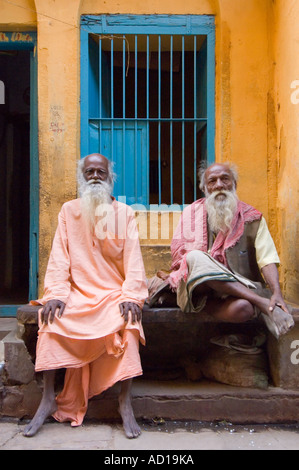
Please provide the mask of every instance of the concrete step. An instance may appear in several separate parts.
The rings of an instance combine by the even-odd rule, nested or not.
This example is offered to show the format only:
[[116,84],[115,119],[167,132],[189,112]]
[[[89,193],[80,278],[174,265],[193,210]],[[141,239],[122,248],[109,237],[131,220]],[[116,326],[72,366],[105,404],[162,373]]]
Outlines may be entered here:
[[[257,423],[299,423],[299,391],[292,391],[270,386],[266,390],[236,387],[205,380],[199,382],[179,381],[151,381],[139,378],[133,381],[132,402],[135,415],[138,420],[148,420],[156,423],[158,418],[163,420],[184,421],[219,422],[224,421],[236,424]],[[26,418],[32,418],[41,400],[41,385],[33,381],[28,385],[4,387],[2,394],[0,416],[5,417]],[[119,420],[118,405],[119,383],[115,386],[90,400],[85,420],[113,421]]]
[[[135,414],[138,419],[149,419],[160,418],[174,420],[190,421],[194,420],[206,422],[225,421],[236,423],[282,423],[299,422],[299,391],[286,390],[276,387],[270,387],[266,390],[247,388],[235,387],[205,380],[199,382],[181,381],[150,381],[139,378],[134,380],[132,393],[133,399],[133,406]],[[117,407],[117,399],[119,388],[118,383],[116,386],[101,395],[90,400],[86,419],[113,419],[118,418]]]

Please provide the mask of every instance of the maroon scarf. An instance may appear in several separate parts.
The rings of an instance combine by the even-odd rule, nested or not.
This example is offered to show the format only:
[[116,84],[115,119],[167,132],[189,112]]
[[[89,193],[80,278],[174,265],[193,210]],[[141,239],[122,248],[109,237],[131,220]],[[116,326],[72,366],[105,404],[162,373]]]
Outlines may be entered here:
[[[182,214],[177,228],[175,231],[171,245],[172,261],[172,272],[169,278],[169,282],[172,287],[176,289],[182,278],[187,279],[188,269],[186,259],[187,253],[193,250],[208,251],[208,235],[207,214],[205,198],[196,201],[185,209]],[[215,259],[227,267],[227,262],[225,252],[239,241],[244,231],[245,223],[249,223],[261,219],[262,214],[251,206],[241,201],[238,201],[237,209],[232,222],[232,228],[230,232],[225,234],[219,232],[214,241],[210,254]]]

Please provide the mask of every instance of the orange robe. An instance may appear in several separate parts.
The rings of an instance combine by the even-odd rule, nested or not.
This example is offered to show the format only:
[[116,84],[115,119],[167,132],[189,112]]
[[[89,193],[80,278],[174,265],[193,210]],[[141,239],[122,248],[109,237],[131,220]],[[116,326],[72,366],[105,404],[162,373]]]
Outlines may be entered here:
[[67,304],[61,318],[56,315],[52,324],[44,325],[39,320],[39,329],[37,346],[36,371],[67,368],[64,389],[57,399],[58,409],[54,416],[58,421],[71,420],[73,425],[81,424],[86,411],[88,398],[101,392],[120,380],[124,380],[142,374],[138,347],[139,341],[145,345],[145,338],[141,322],[132,323],[131,318],[126,324],[120,313],[119,304],[123,302],[135,302],[142,308],[145,299],[148,295],[146,280],[136,224],[133,210],[128,206],[113,199],[109,213],[106,217],[100,217],[100,222],[94,235],[90,231],[81,213],[80,198],[63,204],[58,220],[58,225],[55,236],[45,278],[45,290],[43,298],[31,303],[44,305],[49,299],[58,299]]

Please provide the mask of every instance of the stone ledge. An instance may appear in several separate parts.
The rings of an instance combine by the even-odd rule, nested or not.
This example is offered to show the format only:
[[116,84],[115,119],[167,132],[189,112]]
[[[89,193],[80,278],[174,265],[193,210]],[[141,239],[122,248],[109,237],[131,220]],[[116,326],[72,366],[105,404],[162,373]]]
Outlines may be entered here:
[[[275,387],[280,387],[286,390],[299,390],[299,365],[290,360],[294,351],[293,345],[295,340],[299,340],[299,306],[289,304],[295,321],[295,327],[277,341],[266,329],[264,324],[256,320],[242,324],[233,324],[219,322],[203,312],[200,315],[196,313],[182,313],[179,308],[149,308],[145,306],[143,310],[143,325],[148,344],[140,350],[145,377],[158,377],[162,380],[179,377],[184,366],[184,362],[190,358],[200,358],[209,346],[211,336],[233,333],[253,333],[261,329],[267,334],[267,343],[266,347],[271,381]],[[40,306],[24,305],[18,309],[17,316],[19,324],[25,332],[22,337],[31,356],[34,361],[37,326],[37,313]]]
[[40,307],[41,306],[36,306],[28,304],[27,304],[20,307],[18,308],[17,313],[17,318],[18,322],[24,325],[26,324],[30,324],[37,325],[38,323],[38,311]]
[[[203,312],[199,314],[194,312],[183,313],[179,308],[170,308],[166,307],[158,308],[149,308],[146,304],[143,309],[143,323],[166,323],[170,322],[179,323],[187,323],[191,322],[192,324],[197,323],[222,323]],[[38,311],[41,306],[36,306],[28,304],[19,308],[17,312],[17,319],[19,323],[37,325],[37,321]],[[299,323],[299,306],[289,303],[288,305],[292,313],[295,323]]]
[[[206,322],[219,323],[219,321],[214,319],[210,316],[204,313],[199,314],[192,312],[188,313],[184,313],[178,308],[150,308],[145,305],[143,309],[143,323],[166,323],[170,322],[179,323],[200,322],[198,323]],[[37,325],[38,321],[38,310],[42,307],[28,304],[18,308],[17,317],[18,322],[24,325]]]

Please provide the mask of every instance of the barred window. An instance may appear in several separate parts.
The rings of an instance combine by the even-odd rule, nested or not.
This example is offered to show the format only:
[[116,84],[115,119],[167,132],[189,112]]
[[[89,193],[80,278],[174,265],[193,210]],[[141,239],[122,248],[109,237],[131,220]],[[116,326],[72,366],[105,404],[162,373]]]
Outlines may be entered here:
[[164,15],[142,16],[103,15],[99,17],[83,16],[81,24],[81,156],[97,151],[116,163],[117,181],[115,185],[115,197],[124,196],[127,204],[142,204],[146,206],[153,204],[189,204],[199,196],[197,173],[198,165],[203,161],[214,162],[214,18],[209,16],[168,16]]

